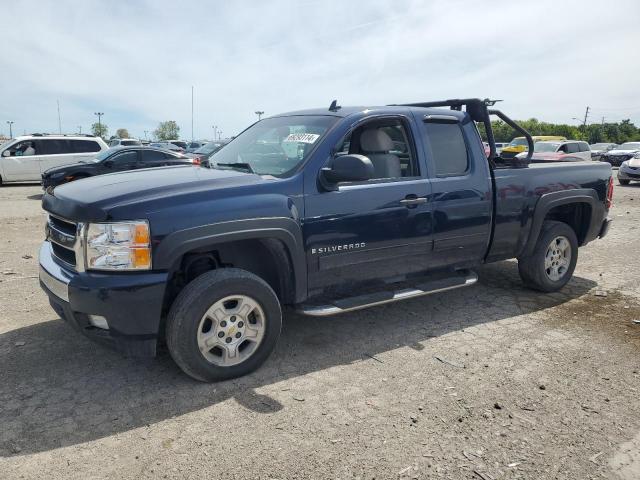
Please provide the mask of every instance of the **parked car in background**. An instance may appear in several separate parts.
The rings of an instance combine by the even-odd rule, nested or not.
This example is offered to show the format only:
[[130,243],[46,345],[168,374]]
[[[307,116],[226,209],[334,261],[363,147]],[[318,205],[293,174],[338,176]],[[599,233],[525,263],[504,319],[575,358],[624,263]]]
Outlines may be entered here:
[[167,142],[179,147],[183,149],[183,151],[186,151],[187,147],[188,147],[187,142],[179,140],[168,140]]
[[186,153],[190,153],[194,152],[204,146],[207,142],[194,141],[187,143]]
[[61,165],[76,163],[93,159],[97,154],[108,149],[107,145],[101,138],[88,135],[61,135],[33,134],[18,137],[3,144],[0,148],[0,185],[4,182],[21,182],[40,181],[41,175],[47,169]]
[[[583,141],[566,140],[564,141],[539,141],[534,144],[534,152],[532,158],[532,162],[551,161],[591,161],[591,152],[588,143]],[[528,152],[523,152],[515,156],[518,158],[525,158]]]
[[497,142],[495,143],[496,151],[499,155],[500,154],[504,148],[508,146],[510,144],[506,142]]
[[219,150],[221,148],[229,142],[226,140],[219,140],[210,142],[188,155],[198,159],[203,167],[209,167],[209,157]]
[[140,140],[131,138],[123,139],[118,138],[114,138],[109,141],[109,147],[126,146],[139,146],[143,144]]
[[614,143],[598,143],[590,145],[592,158],[594,160],[601,160],[602,154],[609,151],[614,148],[618,147],[618,145]]
[[[513,158],[519,153],[527,151],[527,140],[523,137],[516,137],[505,147],[501,150],[501,157],[505,159]],[[566,140],[566,137],[560,136],[532,136],[534,144],[539,141],[559,141]]]
[[640,152],[630,159],[623,162],[622,163],[618,171],[618,181],[620,185],[628,185],[632,181],[640,181]]
[[194,165],[194,160],[181,154],[154,148],[138,146],[131,147],[115,147],[102,152],[92,160],[50,168],[42,174],[42,185],[44,189],[84,178],[110,173],[147,168],[182,165]]
[[185,149],[172,143],[168,142],[155,142],[148,145],[155,148],[169,150],[174,152],[183,153],[185,152]]
[[640,142],[626,142],[602,154],[600,160],[608,163],[614,166],[620,166],[624,162],[631,159],[635,154],[640,152]]

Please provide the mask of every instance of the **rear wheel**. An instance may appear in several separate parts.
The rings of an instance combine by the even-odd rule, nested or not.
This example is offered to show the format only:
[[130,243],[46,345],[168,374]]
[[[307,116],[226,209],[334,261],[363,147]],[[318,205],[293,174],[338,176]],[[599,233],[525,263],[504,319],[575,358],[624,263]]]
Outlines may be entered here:
[[622,185],[628,185],[630,182],[630,180],[622,179],[618,179],[619,184]]
[[239,269],[230,268],[211,271],[203,274],[187,285],[178,296],[171,308],[167,321],[166,334],[168,348],[172,357],[185,373],[198,380],[209,382],[228,379],[244,375],[258,368],[267,358],[274,349],[280,334],[282,319],[281,308],[276,294],[266,282],[252,273]]
[[568,225],[562,222],[554,221],[544,221],[541,231],[532,255],[518,258],[518,265],[520,276],[527,287],[546,292],[553,292],[559,290],[571,279],[577,262],[578,252],[578,242],[574,230]]

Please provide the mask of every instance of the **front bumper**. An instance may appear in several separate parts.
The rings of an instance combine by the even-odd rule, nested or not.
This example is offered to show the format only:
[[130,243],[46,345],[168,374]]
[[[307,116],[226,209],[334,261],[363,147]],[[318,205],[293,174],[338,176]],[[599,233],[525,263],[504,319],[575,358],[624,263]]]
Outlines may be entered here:
[[[44,242],[41,247],[39,256],[40,268],[40,285],[48,296],[51,306],[61,318],[69,323],[77,330],[92,339],[111,346],[129,355],[155,356],[157,341],[160,335],[162,307],[168,273],[135,273],[131,272],[121,273],[72,272],[62,267],[53,259],[50,242]],[[90,320],[90,316],[100,316],[107,320],[108,329],[95,327]]]
[[618,179],[629,180],[633,180],[640,181],[640,168],[634,168],[627,166],[621,166],[618,171]]

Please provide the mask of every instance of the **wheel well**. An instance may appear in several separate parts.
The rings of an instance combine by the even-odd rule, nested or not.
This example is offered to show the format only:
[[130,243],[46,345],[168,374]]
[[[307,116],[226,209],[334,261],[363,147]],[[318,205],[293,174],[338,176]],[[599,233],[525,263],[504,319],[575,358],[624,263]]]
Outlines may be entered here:
[[585,202],[577,202],[556,206],[549,210],[545,216],[545,220],[553,220],[562,222],[568,224],[574,231],[578,240],[578,245],[583,245],[591,223],[591,205]]
[[295,296],[294,272],[289,254],[284,244],[279,240],[267,238],[243,240],[217,244],[197,249],[186,253],[176,261],[170,272],[167,290],[165,297],[163,310],[166,313],[181,290],[190,282],[207,271],[219,268],[231,267],[238,268],[251,272],[265,280],[272,287],[282,304],[287,304],[293,303]]

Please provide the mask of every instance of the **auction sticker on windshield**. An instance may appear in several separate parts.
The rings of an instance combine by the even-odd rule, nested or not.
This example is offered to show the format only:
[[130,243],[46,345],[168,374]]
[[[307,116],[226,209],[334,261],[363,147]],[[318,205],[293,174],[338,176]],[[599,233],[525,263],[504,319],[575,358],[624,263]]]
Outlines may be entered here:
[[317,134],[303,133],[294,133],[289,135],[282,141],[289,143],[305,143],[312,144],[321,136]]

